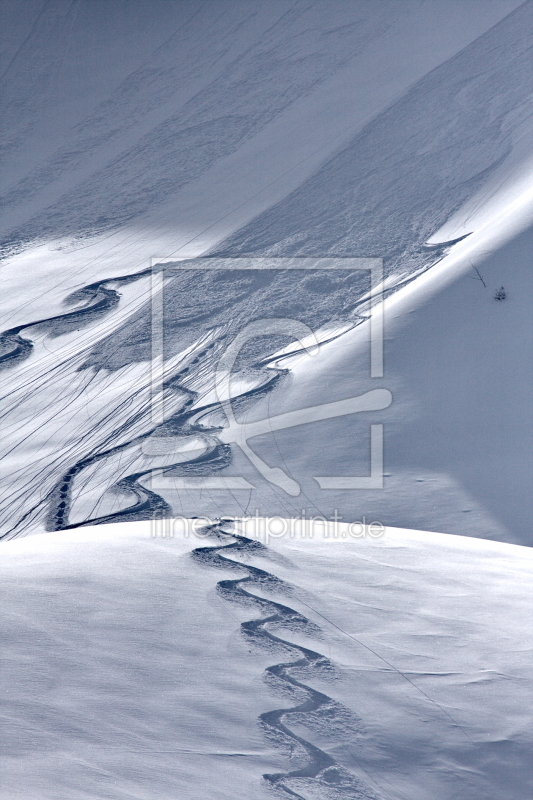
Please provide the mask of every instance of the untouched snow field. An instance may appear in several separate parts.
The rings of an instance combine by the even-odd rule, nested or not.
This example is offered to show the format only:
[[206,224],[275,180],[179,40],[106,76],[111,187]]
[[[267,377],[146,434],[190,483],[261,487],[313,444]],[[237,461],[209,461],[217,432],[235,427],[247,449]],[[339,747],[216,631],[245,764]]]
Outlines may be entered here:
[[[1,800],[120,799],[257,800],[271,796],[264,775],[277,776],[281,796],[355,800],[526,800],[533,792],[531,708],[532,704],[531,549],[477,539],[389,528],[377,539],[357,526],[288,523],[295,535],[285,534],[281,519],[251,519],[235,526],[249,537],[236,541],[229,533],[213,536],[184,535],[183,523],[132,523],[41,535],[5,543],[2,550],[2,689],[3,701]],[[258,627],[240,623],[275,615],[277,619]],[[242,605],[242,590],[260,599]],[[303,769],[304,776],[283,777]],[[281,717],[270,712],[288,709]]]

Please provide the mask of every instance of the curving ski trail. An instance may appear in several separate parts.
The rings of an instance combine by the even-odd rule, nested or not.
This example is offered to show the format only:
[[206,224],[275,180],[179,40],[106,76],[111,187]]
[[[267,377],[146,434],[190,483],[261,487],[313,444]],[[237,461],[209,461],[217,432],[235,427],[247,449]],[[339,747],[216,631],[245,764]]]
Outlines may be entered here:
[[[143,447],[143,440],[162,435],[175,438],[178,451],[185,436],[196,434],[206,440],[202,462],[219,446],[238,444],[263,477],[297,497],[300,486],[276,467],[266,467],[229,423],[222,431],[196,425],[183,429],[190,416],[191,396],[195,399],[194,415],[198,421],[208,410],[224,409],[227,419],[232,406],[215,398],[219,371],[232,348],[254,337],[238,338],[253,325],[262,339],[270,319],[254,319],[256,303],[265,307],[296,292],[307,307],[305,321],[291,320],[295,327],[321,331],[320,345],[333,340],[370,317],[373,300],[372,291],[360,294],[357,286],[352,295],[340,281],[331,296],[335,301],[332,307],[323,308],[314,288],[307,285],[313,270],[286,286],[282,271],[262,282],[252,283],[226,297],[214,269],[198,297],[193,293],[182,309],[184,318],[173,327],[185,327],[194,319],[197,327],[191,341],[176,342],[173,355],[164,359],[154,393],[154,366],[160,357],[142,350],[113,365],[93,355],[98,346],[110,357],[125,344],[135,348],[135,318],[149,315],[154,291],[152,280],[154,271],[171,278],[173,271],[160,264],[140,272],[98,280],[79,289],[64,298],[71,310],[21,324],[0,332],[0,368],[5,374],[0,400],[3,436],[2,447],[3,475],[0,481],[0,538],[13,538],[39,526],[51,530],[154,517],[172,513],[165,499],[141,485],[140,479],[176,467],[188,471],[180,451],[173,462],[170,453],[153,458]],[[255,394],[270,390],[286,370],[279,368],[280,342],[276,342],[277,323],[263,348],[248,353],[245,367],[254,371],[254,388],[241,388],[231,401],[243,401]],[[415,278],[420,271],[387,276],[378,290],[383,298]],[[339,302],[342,306],[343,325],[330,328]],[[423,267],[425,271],[443,256],[441,251]],[[210,307],[209,298],[223,297],[224,303]],[[295,331],[284,326],[284,337],[293,338]],[[117,342],[109,343],[111,334],[123,331]],[[197,454],[189,460],[193,472],[199,461]],[[291,344],[291,356],[302,351]],[[153,425],[156,416],[165,422]]]
[[150,274],[152,270],[146,269],[130,275],[108,278],[87,285],[67,296],[64,302],[68,304],[80,304],[80,307],[72,311],[28,322],[4,331],[0,333],[0,369],[13,366],[29,357],[34,349],[33,340],[20,335],[23,330],[34,328],[39,328],[47,329],[57,336],[72,329],[86,326],[99,319],[118,306],[121,296],[117,287],[134,282]]
[[352,718],[350,711],[327,695],[314,689],[297,678],[298,673],[304,671],[315,675],[333,673],[334,664],[320,653],[293,643],[274,634],[271,629],[286,629],[314,635],[321,630],[303,615],[288,606],[252,593],[244,587],[254,586],[267,591],[290,589],[289,585],[269,572],[229,558],[227,553],[262,555],[267,549],[263,544],[226,529],[227,523],[222,521],[203,531],[225,542],[217,546],[198,548],[192,551],[192,557],[199,563],[225,569],[231,568],[246,573],[244,577],[219,581],[216,588],[222,596],[231,601],[253,606],[261,611],[262,617],[241,623],[241,631],[248,641],[259,646],[288,652],[294,659],[267,666],[265,680],[296,701],[295,705],[266,712],[260,715],[261,724],[267,736],[277,744],[288,746],[292,756],[303,762],[300,767],[285,773],[264,774],[263,778],[268,786],[298,800],[307,800],[309,790],[313,796],[337,800],[379,800],[379,796],[367,785],[336,762],[332,756],[291,730],[290,719],[310,728],[318,721],[329,726],[344,727],[345,732]]

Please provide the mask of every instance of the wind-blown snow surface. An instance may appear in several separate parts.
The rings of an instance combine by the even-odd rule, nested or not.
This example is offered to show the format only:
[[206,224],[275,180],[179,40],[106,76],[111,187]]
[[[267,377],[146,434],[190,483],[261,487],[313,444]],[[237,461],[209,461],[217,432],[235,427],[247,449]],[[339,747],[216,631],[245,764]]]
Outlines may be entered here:
[[[254,800],[270,796],[264,775],[277,776],[281,796],[344,800],[523,800],[532,793],[531,735],[531,549],[501,543],[389,528],[381,538],[353,538],[348,526],[314,526],[280,538],[280,520],[250,520],[240,529],[248,538],[185,535],[176,524],[171,539],[145,522],[46,534],[5,543],[2,549],[2,690],[5,711],[2,732],[0,794],[3,800],[81,800],[188,797],[192,800]],[[285,777],[307,765],[307,776]],[[280,668],[300,659],[307,665]],[[249,621],[277,617],[261,625]]]
[[[195,257],[210,248],[210,257],[383,256],[387,292],[392,293],[463,254],[461,269],[470,270],[469,258],[481,264],[487,253],[482,227],[499,227],[498,214],[518,183],[518,171],[530,152],[532,2],[422,4],[392,0],[351,3],[162,3],[154,22],[138,4],[120,34],[116,65],[108,48],[122,25],[125,6],[112,2],[91,16],[91,3],[32,3],[33,22],[19,26],[7,49],[5,73],[6,121],[2,143],[6,153],[2,331],[2,536],[173,513],[216,515],[255,509],[292,515],[307,504],[328,517],[335,506],[348,519],[374,512],[386,522],[529,543],[530,509],[523,493],[530,476],[529,440],[530,338],[516,344],[512,328],[528,319],[529,266],[523,252],[511,273],[503,263],[486,271],[493,282],[477,306],[481,284],[466,279],[473,302],[466,312],[456,297],[438,327],[415,327],[411,342],[392,347],[387,365],[403,355],[406,362],[385,374],[382,390],[395,389],[389,420],[404,432],[386,441],[390,480],[379,495],[318,492],[314,459],[322,452],[324,423],[302,441],[288,434],[259,445],[273,475],[280,457],[303,491],[297,499],[273,489],[220,433],[223,415],[213,415],[215,368],[229,343],[248,323],[290,316],[299,331],[365,327],[368,284],[362,277],[235,273],[188,274],[167,263],[163,271],[166,302],[154,315],[154,275],[147,270],[150,256]],[[287,341],[271,340],[248,349],[236,366],[235,393],[253,400],[275,389],[266,412],[324,401],[322,386],[341,400],[360,391],[350,365],[344,364],[340,382],[327,369],[352,341],[347,335],[324,347],[311,385],[301,374],[292,378],[267,358]],[[457,337],[468,312],[472,337],[484,335],[487,346],[475,350],[484,367],[478,431],[470,446],[463,443],[468,414],[450,436],[445,415],[433,439],[418,434],[416,401],[431,419],[440,412],[432,394],[402,389],[418,372],[420,341],[428,341],[428,358],[419,381],[446,381],[445,394],[473,388],[464,378],[474,362],[461,339],[458,369],[435,358],[440,340]],[[327,474],[365,474],[365,432],[351,458],[353,424],[334,430],[339,439]],[[208,476],[241,480],[249,495],[199,493],[194,480]],[[161,358],[152,337],[156,315],[162,314],[165,344],[158,399],[153,403],[154,374]],[[493,392],[486,350],[494,355],[493,373],[517,391]],[[510,277],[506,303],[493,302],[493,292]],[[162,491],[149,481],[153,470],[168,483]],[[504,399],[510,435],[500,423]]]

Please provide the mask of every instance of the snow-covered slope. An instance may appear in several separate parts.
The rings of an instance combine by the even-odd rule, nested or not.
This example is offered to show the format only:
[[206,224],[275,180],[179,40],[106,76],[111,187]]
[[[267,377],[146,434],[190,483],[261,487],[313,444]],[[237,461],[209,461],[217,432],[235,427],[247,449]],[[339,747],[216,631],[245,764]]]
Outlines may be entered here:
[[259,800],[273,796],[320,800],[523,800],[533,796],[531,706],[531,579],[533,440],[533,146],[533,0],[242,0],[24,0],[4,0],[0,7],[1,173],[0,481],[1,693],[0,800]]
[[[375,314],[383,319],[385,331],[383,377],[370,377],[369,323],[364,323],[322,348],[319,354],[302,354],[276,362],[291,372],[266,396],[237,417],[248,429],[250,447],[268,464],[281,466],[302,488],[296,498],[264,479],[241,452],[224,472],[245,477],[256,488],[252,493],[241,492],[225,505],[234,514],[266,509],[275,514],[297,516],[302,509],[331,518],[336,510],[344,519],[358,519],[468,535],[533,545],[531,484],[533,472],[533,273],[531,267],[533,230],[526,226],[533,214],[529,196],[520,210],[503,208],[500,215],[462,242],[436,266],[385,300]],[[392,392],[391,406],[302,425],[297,411],[361,395],[379,388]],[[316,476],[362,476],[370,474],[370,425],[384,425],[384,481],[373,488],[323,488]],[[180,493],[181,512],[216,515],[221,495],[200,496],[192,490]],[[295,413],[294,427],[277,429],[276,416]],[[162,494],[172,505],[178,502],[170,478]],[[251,423],[263,419],[270,420],[256,436]],[[503,284],[506,298],[496,301],[495,294]]]
[[[20,256],[3,264],[9,294],[3,312],[15,310],[7,325],[58,313],[67,292],[99,278],[139,271],[153,255],[197,255],[300,185],[323,161],[428,72],[448,60],[520,4],[508,0],[422,5],[404,0],[325,4],[304,2],[175,4],[163,3],[147,22],[142,2],[125,21],[122,3],[106,3],[106,13],[80,1],[72,15],[69,3],[49,2],[6,67],[4,96],[3,242],[7,252],[24,248]],[[515,37],[522,39],[527,10],[513,27]],[[29,269],[39,283],[30,288],[23,280]],[[71,48],[67,50],[65,25],[71,27]],[[523,82],[519,80],[515,91],[522,100]]]
[[[344,800],[525,800],[532,792],[531,752],[531,550],[501,543],[390,528],[379,538],[354,538],[362,529],[317,525],[282,536],[280,520],[248,520],[246,542],[223,534],[218,540],[139,522],[48,534],[5,543],[2,549],[2,687],[3,703],[0,793],[1,800],[60,800],[188,797],[192,800],[253,800],[269,797],[268,783],[279,786],[282,796]],[[240,626],[244,621],[275,616],[271,622]],[[272,711],[301,705],[301,710],[277,715]],[[190,557],[193,548],[215,548]],[[286,666],[301,659],[302,667]],[[286,774],[303,769],[301,777]]]
[[[2,501],[0,531],[7,537],[53,528],[163,514],[281,513],[293,516],[308,506],[329,518],[335,509],[347,519],[376,514],[383,522],[529,543],[531,341],[526,327],[531,311],[527,238],[505,246],[526,223],[527,201],[513,206],[530,182],[533,2],[382,2],[165,3],[148,19],[144,4],[135,4],[126,24],[121,2],[91,13],[91,3],[32,3],[32,22],[16,24],[5,49],[4,204],[2,335]],[[380,387],[395,397],[388,410],[289,429],[253,442],[276,475],[283,467],[303,492],[291,495],[257,474],[258,459],[219,434],[224,415],[205,416],[216,401],[215,370],[229,343],[250,324],[273,331],[271,318],[292,318],[293,331],[360,326],[324,347],[313,363],[281,360],[295,375],[262,368],[287,335],[251,345],[236,366],[235,394],[269,394],[245,412],[252,420],[356,395],[367,385],[363,351],[367,284],[361,274],[233,273],[215,259],[247,257],[383,257],[386,290],[418,298],[408,307],[386,305],[386,370]],[[321,488],[315,477],[367,475],[369,421],[385,426],[385,489],[334,492]],[[187,272],[167,261],[207,253],[219,272]],[[460,281],[425,307],[425,286],[444,272]],[[394,307],[399,321],[416,308],[404,333],[387,315]],[[238,493],[212,488],[226,476]],[[492,300],[500,285],[507,286],[505,303]],[[471,259],[486,278],[487,290],[470,265]],[[149,272],[151,257],[167,262]],[[15,13],[9,2],[4,13],[8,24]],[[118,35],[115,61],[109,48]]]

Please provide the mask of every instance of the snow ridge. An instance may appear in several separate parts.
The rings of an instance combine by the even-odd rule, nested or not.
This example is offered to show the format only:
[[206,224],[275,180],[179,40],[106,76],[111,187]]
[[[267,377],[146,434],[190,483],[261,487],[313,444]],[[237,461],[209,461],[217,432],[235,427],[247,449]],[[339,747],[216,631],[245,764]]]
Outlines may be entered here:
[[266,712],[260,715],[261,724],[268,738],[278,745],[288,747],[292,758],[301,763],[297,768],[286,773],[263,774],[263,778],[267,785],[299,800],[310,798],[327,798],[333,800],[378,800],[379,796],[366,784],[336,762],[332,756],[291,730],[290,721],[309,728],[345,731],[348,727],[357,729],[359,720],[350,711],[327,695],[298,680],[294,675],[333,675],[335,669],[334,664],[322,654],[277,636],[270,631],[280,629],[312,635],[320,632],[319,628],[304,616],[290,607],[251,593],[244,586],[253,586],[265,592],[282,590],[286,592],[292,588],[269,572],[229,558],[227,553],[250,556],[264,555],[268,549],[260,542],[235,533],[232,522],[222,520],[202,530],[225,543],[212,547],[196,548],[191,555],[197,562],[223,569],[235,569],[246,573],[245,577],[219,581],[217,591],[227,600],[258,608],[263,616],[241,623],[241,632],[249,642],[261,647],[290,654],[294,660],[277,663],[266,669],[265,680],[297,703],[293,706]]

